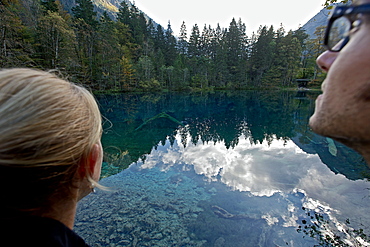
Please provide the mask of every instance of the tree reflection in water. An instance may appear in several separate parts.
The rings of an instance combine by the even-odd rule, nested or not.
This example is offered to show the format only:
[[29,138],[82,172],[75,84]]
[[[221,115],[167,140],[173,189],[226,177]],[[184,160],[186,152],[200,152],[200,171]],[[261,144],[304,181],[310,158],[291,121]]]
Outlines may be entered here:
[[311,154],[318,154],[322,160],[333,172],[343,174],[350,179],[357,179],[369,177],[369,170],[361,157],[350,149],[339,143],[334,143],[335,153],[328,152],[333,146],[332,140],[313,134],[308,125],[308,120],[314,109],[314,103],[317,93],[303,92],[273,91],[244,91],[242,92],[227,92],[184,94],[177,93],[157,94],[132,94],[98,95],[102,113],[110,121],[106,121],[103,142],[105,149],[105,159],[110,165],[103,168],[103,177],[109,176],[126,168],[132,163],[145,158],[145,155],[150,153],[153,147],[165,143],[167,139],[173,142],[177,133],[181,134],[183,146],[187,144],[187,138],[190,138],[192,143],[223,142],[227,148],[234,148],[242,135],[248,138],[253,143],[271,142],[275,139],[282,140],[291,140],[304,151]]

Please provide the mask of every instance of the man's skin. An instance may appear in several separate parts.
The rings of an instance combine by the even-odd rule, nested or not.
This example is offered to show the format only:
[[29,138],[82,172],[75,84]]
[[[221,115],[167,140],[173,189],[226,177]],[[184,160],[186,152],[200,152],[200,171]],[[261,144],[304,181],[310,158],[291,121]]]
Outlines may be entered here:
[[[317,64],[323,71],[327,72],[327,76],[322,86],[323,94],[317,98],[315,112],[310,119],[310,125],[315,132],[321,135],[330,137],[345,144],[350,147],[356,150],[363,155],[370,167],[370,14],[356,16],[361,20],[361,24],[358,28],[354,28],[350,35],[350,40],[346,46],[339,52],[326,51],[318,57]],[[353,5],[369,4],[370,0],[356,0]]]

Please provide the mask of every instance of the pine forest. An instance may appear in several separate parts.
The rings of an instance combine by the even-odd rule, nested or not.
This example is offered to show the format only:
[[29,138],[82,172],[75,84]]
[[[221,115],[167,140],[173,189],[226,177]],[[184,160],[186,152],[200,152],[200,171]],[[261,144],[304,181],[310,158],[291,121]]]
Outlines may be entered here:
[[150,20],[135,6],[122,2],[116,18],[111,18],[108,13],[96,14],[92,0],[76,0],[76,5],[69,14],[57,0],[0,0],[0,67],[28,67],[46,70],[55,70],[69,80],[87,86],[96,91],[140,91],[238,89],[287,87],[296,86],[296,79],[307,79],[318,82],[322,77],[315,63],[315,59],[323,50],[321,44],[324,28],[319,26],[316,31],[316,39],[310,39],[303,29],[285,31],[283,25],[277,27],[269,26],[261,26],[257,32],[247,36],[245,23],[240,20],[232,19],[228,28],[195,25],[189,29],[184,21],[178,34],[174,35],[170,22],[166,28]]

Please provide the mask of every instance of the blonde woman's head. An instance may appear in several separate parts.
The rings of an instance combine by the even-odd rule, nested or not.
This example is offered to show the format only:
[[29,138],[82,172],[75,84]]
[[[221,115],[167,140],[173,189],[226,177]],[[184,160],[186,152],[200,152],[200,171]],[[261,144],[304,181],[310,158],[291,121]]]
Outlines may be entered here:
[[[51,73],[30,69],[6,69],[0,71],[0,184],[3,192],[2,208],[25,211],[39,209],[48,206],[52,200],[68,196],[68,192],[74,185],[74,177],[80,172],[80,168],[86,165],[89,154],[94,145],[100,142],[102,130],[101,123],[101,116],[95,99],[86,89],[61,79]],[[88,180],[92,181],[92,174],[86,174]]]

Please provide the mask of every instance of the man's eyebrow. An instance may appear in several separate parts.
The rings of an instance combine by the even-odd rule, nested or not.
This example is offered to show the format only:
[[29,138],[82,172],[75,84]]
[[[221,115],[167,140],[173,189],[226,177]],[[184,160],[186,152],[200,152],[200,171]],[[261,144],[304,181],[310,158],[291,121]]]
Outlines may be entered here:
[[356,0],[358,1],[354,0],[351,5],[356,6],[364,4],[370,4],[370,1],[360,0]]

